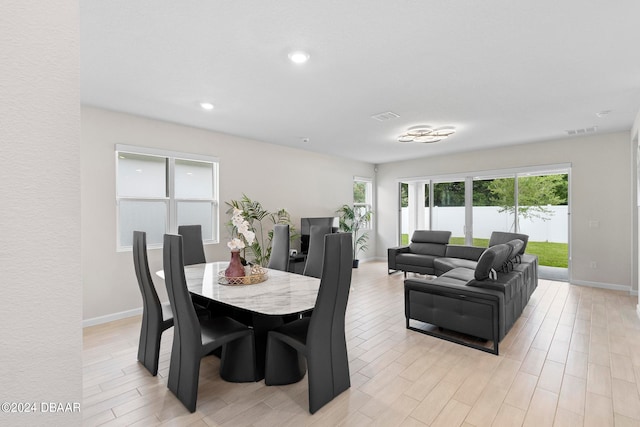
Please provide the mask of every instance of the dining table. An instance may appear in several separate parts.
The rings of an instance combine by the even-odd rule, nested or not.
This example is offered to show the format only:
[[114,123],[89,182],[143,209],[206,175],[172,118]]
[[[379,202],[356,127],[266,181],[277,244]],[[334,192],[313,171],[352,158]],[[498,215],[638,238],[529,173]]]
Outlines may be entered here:
[[[224,272],[229,262],[209,262],[211,263],[189,265],[184,267],[187,288],[196,301],[206,304],[213,316],[229,316],[253,328],[255,341],[257,380],[264,379],[267,335],[269,331],[285,323],[310,314],[314,308],[320,284],[320,279],[284,271],[265,269],[266,280],[252,284],[228,284],[224,277]],[[164,279],[164,270],[156,271],[157,276]]]

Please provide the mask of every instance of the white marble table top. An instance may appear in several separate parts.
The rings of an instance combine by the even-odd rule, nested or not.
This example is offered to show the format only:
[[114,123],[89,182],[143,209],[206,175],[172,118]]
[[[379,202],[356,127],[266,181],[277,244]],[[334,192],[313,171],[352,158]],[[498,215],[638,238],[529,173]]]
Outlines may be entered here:
[[[266,315],[283,315],[300,313],[314,308],[321,279],[275,270],[268,269],[268,277],[266,281],[257,284],[247,285],[224,285],[218,283],[218,273],[228,267],[228,262],[215,262],[211,263],[185,266],[185,275],[188,289],[192,293],[239,308]],[[155,274],[164,279],[164,271],[160,270]]]

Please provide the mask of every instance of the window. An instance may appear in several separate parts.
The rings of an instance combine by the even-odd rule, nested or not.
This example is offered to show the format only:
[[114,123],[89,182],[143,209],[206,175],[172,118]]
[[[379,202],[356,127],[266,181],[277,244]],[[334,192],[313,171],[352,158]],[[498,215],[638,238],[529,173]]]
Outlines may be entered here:
[[198,224],[202,226],[203,239],[205,243],[218,243],[218,160],[212,157],[121,145],[116,145],[116,154],[117,250],[126,250],[132,248],[132,235],[134,230],[146,231],[148,247],[161,247],[164,233],[176,233],[179,225]]
[[[362,215],[367,212],[371,212],[373,204],[372,201],[372,179],[366,178],[354,177],[353,190],[354,210],[357,214]],[[371,221],[369,221],[366,226],[367,230],[371,228]]]
[[421,177],[399,181],[400,235],[398,241],[406,245],[414,231],[420,229],[448,230],[452,232],[451,244],[472,244],[476,246],[487,246],[492,232],[497,231],[524,233],[530,237],[527,252],[538,255],[540,265],[567,269],[569,261],[569,196],[570,164],[560,164],[546,166],[499,170],[448,176]]
[[452,234],[452,239],[462,239],[464,242],[466,225],[465,224],[465,210],[466,184],[465,179],[456,179],[449,181],[432,182],[433,188],[433,204],[429,216],[425,215],[425,219],[430,218],[432,230],[449,230]]

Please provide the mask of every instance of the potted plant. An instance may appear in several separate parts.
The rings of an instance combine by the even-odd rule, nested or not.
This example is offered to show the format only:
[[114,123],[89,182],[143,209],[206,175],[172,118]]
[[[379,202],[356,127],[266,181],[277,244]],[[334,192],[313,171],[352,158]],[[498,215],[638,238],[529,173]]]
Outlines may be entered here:
[[339,214],[339,227],[340,231],[353,233],[353,268],[358,268],[359,260],[357,257],[359,252],[367,249],[368,231],[361,231],[371,219],[373,212],[365,207],[357,207],[357,208],[345,204],[335,212]]
[[[241,238],[245,244],[242,248],[244,253],[249,252],[253,257],[252,264],[263,266],[267,266],[271,253],[271,243],[273,236],[273,232],[272,228],[274,224],[286,224],[290,225],[290,238],[293,240],[298,236],[293,225],[289,214],[285,209],[281,209],[275,212],[271,212],[263,208],[260,202],[252,200],[244,194],[240,200],[232,200],[226,203],[229,208],[226,213],[232,216],[232,221],[228,224],[231,229],[231,236]],[[248,240],[244,232],[247,231],[252,238]],[[241,218],[234,221],[233,217],[237,215]],[[241,228],[237,227],[241,224]]]

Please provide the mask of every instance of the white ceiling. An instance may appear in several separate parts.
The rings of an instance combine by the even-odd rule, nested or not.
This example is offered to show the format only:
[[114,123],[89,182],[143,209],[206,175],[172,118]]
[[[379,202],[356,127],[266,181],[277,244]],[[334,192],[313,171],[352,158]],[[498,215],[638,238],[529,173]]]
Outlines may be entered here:
[[[599,134],[630,129],[640,106],[640,1],[634,0],[279,0],[275,1],[255,0],[81,0],[82,103],[294,147],[377,163],[490,147],[567,137],[566,130],[597,126]],[[398,144],[395,138],[412,125],[455,126],[458,132],[448,140],[433,144]],[[291,63],[286,56],[292,49],[305,49],[312,57],[302,66]],[[375,121],[371,116],[390,110],[401,117],[384,122]],[[212,102],[216,108],[208,113],[198,106],[203,99]],[[601,119],[595,114],[605,109],[612,112]]]

